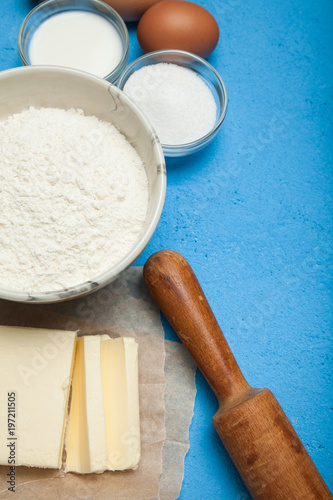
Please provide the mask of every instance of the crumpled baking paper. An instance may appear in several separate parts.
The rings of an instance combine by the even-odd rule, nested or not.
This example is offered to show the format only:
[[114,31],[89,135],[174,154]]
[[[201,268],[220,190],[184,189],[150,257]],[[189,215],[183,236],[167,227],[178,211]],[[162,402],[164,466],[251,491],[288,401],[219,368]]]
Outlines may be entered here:
[[[7,325],[79,330],[79,335],[108,333],[111,337],[133,336],[139,344],[139,376],[141,435],[141,457],[139,466],[135,471],[113,472],[107,471],[101,474],[78,475],[57,470],[21,467],[16,468],[15,500],[60,498],[64,500],[87,499],[125,499],[174,500],[179,496],[184,472],[184,459],[189,447],[188,431],[193,414],[195,394],[195,364],[182,344],[164,340],[164,334],[159,311],[144,284],[141,267],[131,267],[117,280],[101,290],[80,299],[54,304],[24,304],[0,300],[0,324]],[[0,466],[0,499],[14,498],[7,485],[9,467]],[[7,411],[1,406],[0,411]]]

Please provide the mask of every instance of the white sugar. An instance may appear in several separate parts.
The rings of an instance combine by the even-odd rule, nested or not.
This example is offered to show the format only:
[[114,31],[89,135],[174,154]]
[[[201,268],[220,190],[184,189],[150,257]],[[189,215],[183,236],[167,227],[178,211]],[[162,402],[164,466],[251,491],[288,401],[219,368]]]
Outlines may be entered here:
[[178,145],[196,141],[211,131],[215,124],[217,108],[213,94],[203,79],[190,69],[170,63],[160,63],[143,67],[131,75],[124,87],[124,92],[129,95],[148,118],[155,129],[162,144],[169,145]]

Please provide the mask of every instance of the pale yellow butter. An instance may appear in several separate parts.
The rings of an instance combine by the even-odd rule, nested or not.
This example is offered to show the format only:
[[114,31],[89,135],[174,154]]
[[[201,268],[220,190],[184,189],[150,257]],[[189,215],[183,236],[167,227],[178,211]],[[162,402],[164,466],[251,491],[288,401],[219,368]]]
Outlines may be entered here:
[[72,385],[72,396],[66,436],[66,443],[67,457],[65,470],[81,473],[102,472],[107,468],[107,456],[105,423],[101,368],[101,336],[84,336],[78,340],[77,354]]
[[140,457],[140,432],[139,409],[138,374],[138,346],[133,338],[122,338],[112,339],[106,335],[88,336],[79,338],[72,387],[72,396],[66,436],[66,446],[67,456],[65,470],[78,473],[101,472],[105,470],[118,470],[133,469],[137,467]]
[[133,338],[123,338],[111,339],[103,336],[101,347],[101,361],[107,443],[107,461],[108,469],[114,470],[135,469],[138,465],[140,457],[140,430],[139,407],[138,372],[138,345]]
[[138,346],[133,338],[122,338],[112,339],[106,335],[96,335],[84,336],[77,340],[76,332],[29,328],[0,326],[0,398],[1,402],[0,423],[0,464],[33,466],[47,468],[61,468],[65,439],[66,451],[65,472],[89,473],[110,470],[136,469],[140,458],[140,430],[138,374]]
[[[69,387],[73,365],[76,339],[76,332],[30,328],[0,326],[0,399],[1,403],[0,422],[0,464],[7,464],[10,456],[15,457],[15,465],[23,465],[47,468],[60,468],[62,464],[63,443],[68,401]],[[14,421],[14,427],[8,428],[8,424]],[[8,407],[8,402],[15,404]],[[16,395],[10,397],[11,392]]]

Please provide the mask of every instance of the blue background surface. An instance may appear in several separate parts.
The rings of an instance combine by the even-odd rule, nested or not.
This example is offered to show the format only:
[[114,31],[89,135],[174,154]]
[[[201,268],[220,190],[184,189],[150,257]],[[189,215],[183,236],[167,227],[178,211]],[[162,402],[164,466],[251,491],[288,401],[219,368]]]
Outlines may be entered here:
[[[201,152],[186,158],[167,160],[168,187],[165,207],[158,227],[150,243],[136,264],[143,265],[149,255],[160,249],[170,248],[181,252],[192,265],[244,374],[253,386],[271,388],[287,414],[329,487],[333,489],[332,376],[332,118],[332,36],[333,4],[328,0],[270,0],[226,1],[200,0],[200,4],[209,9],[217,20],[220,28],[220,41],[215,51],[208,59],[224,79],[229,95],[229,109],[221,131],[211,145]],[[186,458],[181,500],[245,500],[250,498],[210,421],[217,409],[216,399],[199,371],[197,377],[197,394],[190,434],[191,448]],[[36,3],[31,0],[2,0],[0,15],[0,70],[22,65],[17,53],[17,34],[24,17]],[[130,62],[142,54],[136,39],[136,23],[130,23]],[[178,339],[165,321],[167,339]]]

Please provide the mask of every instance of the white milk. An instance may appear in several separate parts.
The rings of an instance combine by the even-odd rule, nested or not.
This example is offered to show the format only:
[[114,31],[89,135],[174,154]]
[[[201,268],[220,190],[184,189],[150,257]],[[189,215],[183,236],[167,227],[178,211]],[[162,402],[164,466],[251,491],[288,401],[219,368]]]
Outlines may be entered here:
[[104,78],[118,65],[122,57],[123,49],[120,35],[117,30],[111,23],[101,16],[90,12],[74,10],[53,15],[41,24],[33,35],[29,47],[29,56],[31,65],[56,65],[69,67],[82,70]]

